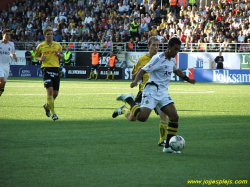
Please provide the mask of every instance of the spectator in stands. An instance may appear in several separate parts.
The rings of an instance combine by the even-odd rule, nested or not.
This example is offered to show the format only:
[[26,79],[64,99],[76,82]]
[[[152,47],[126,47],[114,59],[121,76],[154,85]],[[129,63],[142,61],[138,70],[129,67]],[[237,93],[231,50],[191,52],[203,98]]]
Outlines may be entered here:
[[[239,48],[238,51],[239,53],[244,52],[250,52],[248,51],[247,50],[248,44],[245,44],[244,41],[239,42],[241,43]],[[249,40],[250,42],[250,39]],[[250,48],[249,47],[249,49],[250,49]]]
[[143,52],[144,51],[148,50],[147,47],[148,42],[146,37],[144,36],[143,36],[141,41],[139,43],[140,48]]
[[176,17],[171,11],[168,15],[167,23],[169,24],[174,22],[176,19]]
[[140,39],[139,28],[138,19],[134,19],[134,20],[130,25],[130,34],[132,38],[139,37]]
[[149,32],[145,31],[144,32],[141,37],[141,38],[145,37],[147,41],[148,39],[148,33]]
[[36,40],[41,39],[39,40],[44,41],[45,39],[43,35],[42,36],[42,32],[39,32],[37,37]]
[[81,50],[86,51],[88,50],[89,44],[88,45],[86,38],[83,43],[82,41]]
[[161,21],[161,22],[160,26],[162,30],[165,29],[165,28],[167,24],[166,20],[164,19],[166,18],[162,18]]
[[34,32],[32,32],[30,37],[27,39],[30,41],[36,41],[37,37],[36,38],[36,33]]
[[112,41],[111,41],[109,36],[108,36],[104,44],[104,47],[107,49],[111,49],[112,45]]
[[244,43],[245,39],[245,35],[244,35],[242,30],[240,30],[239,33],[238,38],[238,42],[242,43],[241,42],[243,41]]
[[17,8],[19,7],[17,7],[15,2],[13,2],[11,7],[11,11],[14,12],[19,9]]
[[235,32],[232,32],[231,35],[231,41],[233,41],[238,38],[239,37],[237,37]]
[[143,19],[140,26],[139,30],[139,34],[143,34],[145,30],[147,33],[149,30],[148,25],[144,19]]
[[148,25],[149,24],[151,23],[151,16],[150,18],[149,13],[146,13],[146,17],[144,19]]
[[53,37],[54,41],[59,42],[61,42],[61,37],[56,30],[55,32],[54,30],[54,33]]
[[61,37],[62,41],[63,42],[69,42],[69,41],[68,37],[65,32],[62,33],[62,39]]

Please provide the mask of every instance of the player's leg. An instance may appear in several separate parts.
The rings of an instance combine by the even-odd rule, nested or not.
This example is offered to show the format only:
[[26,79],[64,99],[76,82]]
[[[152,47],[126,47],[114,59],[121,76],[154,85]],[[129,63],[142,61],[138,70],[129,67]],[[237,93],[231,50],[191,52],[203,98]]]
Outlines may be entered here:
[[91,67],[90,75],[88,79],[89,80],[91,80],[93,76],[94,72],[92,68]]
[[5,85],[6,83],[4,79],[4,77],[0,77],[0,96],[3,94]]
[[53,108],[51,108],[52,119],[55,121],[56,120],[58,120],[58,118],[55,112],[54,107],[54,102],[57,96],[58,96],[60,84],[60,76],[57,76],[55,75],[52,80],[53,84]]
[[109,80],[110,71],[110,67],[109,69],[108,67],[106,80]]
[[[52,113],[52,119],[55,120],[59,119],[58,118],[55,114],[54,107],[54,99],[57,97],[59,88],[60,82],[59,70],[56,68],[43,68],[43,73],[44,87],[46,88],[47,96],[47,101],[43,106],[45,110],[46,116],[49,117],[50,117]],[[53,116],[56,116],[54,119],[53,118]],[[53,77],[50,76],[53,75]]]
[[159,113],[159,116],[161,120],[159,126],[160,139],[158,143],[159,146],[165,146],[166,139],[167,135],[167,116],[164,112],[160,111],[160,113],[158,112],[156,113]]
[[[117,100],[122,100],[120,101],[126,102],[130,105],[131,109],[130,110],[135,118],[139,121],[143,122],[147,121],[148,118],[152,110],[155,106],[155,102],[153,99],[152,102],[147,102],[147,101],[143,99],[142,102],[142,107],[141,107],[135,103],[134,99],[133,101],[134,94],[132,93],[126,95],[122,94],[117,97]],[[147,100],[149,99],[148,97]]]
[[95,67],[96,71],[96,76],[95,80],[99,79],[98,78],[99,72],[99,65],[96,65],[96,69]]
[[[136,121],[136,119],[133,115],[131,111],[124,105],[125,106],[123,106],[120,108],[114,111],[113,115],[111,116],[114,118],[115,118],[119,115],[120,115],[124,114],[126,118],[130,121]],[[140,105],[142,98],[142,93],[143,92],[139,91],[135,99],[134,100],[138,106],[139,105]]]
[[169,118],[169,120],[167,128],[167,133],[165,149],[166,151],[162,150],[165,152],[173,152],[169,147],[169,141],[173,136],[177,135],[178,127],[178,123],[179,117],[176,110],[174,103],[171,103],[162,108],[162,110]]
[[115,68],[113,68],[112,71],[112,80],[114,80],[115,76]]
[[47,97],[47,101],[43,106],[43,107],[45,110],[46,116],[49,117],[51,116],[51,110],[55,111],[54,110],[54,103],[53,92],[53,88],[51,85],[50,87],[46,87]]
[[8,78],[9,72],[10,71],[1,67],[0,68],[0,96],[3,94],[6,82]]
[[136,121],[136,119],[133,115],[131,111],[124,105],[123,106],[113,112],[112,117],[115,118],[120,115],[124,114],[125,117],[130,121]]

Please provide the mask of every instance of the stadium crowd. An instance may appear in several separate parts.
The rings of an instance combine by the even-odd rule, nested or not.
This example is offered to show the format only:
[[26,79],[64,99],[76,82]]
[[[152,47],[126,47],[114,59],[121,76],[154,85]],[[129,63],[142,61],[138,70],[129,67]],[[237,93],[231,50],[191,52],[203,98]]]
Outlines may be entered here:
[[95,49],[100,50],[111,48],[112,43],[119,43],[124,42],[129,50],[135,48],[139,49],[147,45],[147,41],[150,36],[157,36],[163,46],[173,37],[179,38],[182,42],[182,51],[202,51],[205,47],[207,51],[246,52],[250,51],[250,0],[225,0],[211,1],[211,6],[204,5],[204,7],[194,0],[164,0],[160,1],[146,0],[77,0],[17,0],[8,4],[8,10],[4,9],[0,10],[0,39],[2,38],[2,34],[3,29],[7,28],[11,29],[11,37],[13,42],[18,43],[17,49],[21,49],[26,48],[25,41],[30,47],[36,46],[42,41],[44,41],[43,31],[46,27],[51,26],[54,32],[54,40],[77,50],[91,50]]

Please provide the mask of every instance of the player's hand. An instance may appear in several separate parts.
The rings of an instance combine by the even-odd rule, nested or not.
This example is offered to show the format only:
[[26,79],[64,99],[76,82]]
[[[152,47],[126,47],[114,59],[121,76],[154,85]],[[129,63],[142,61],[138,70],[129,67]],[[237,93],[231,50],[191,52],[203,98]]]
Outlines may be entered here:
[[46,56],[42,56],[41,59],[41,61],[44,61],[46,58]]
[[191,84],[195,84],[196,82],[196,80],[194,79],[189,79],[189,81]]
[[130,85],[131,89],[132,88],[137,86],[137,82],[132,82]]
[[14,59],[17,63],[18,59],[17,56],[16,58],[15,56]]

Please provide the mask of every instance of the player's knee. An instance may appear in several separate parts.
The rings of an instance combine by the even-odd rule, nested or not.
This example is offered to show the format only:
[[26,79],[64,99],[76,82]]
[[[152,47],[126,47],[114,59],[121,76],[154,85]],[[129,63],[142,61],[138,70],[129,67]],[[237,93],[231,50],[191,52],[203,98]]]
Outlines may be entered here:
[[135,117],[134,117],[132,113],[130,113],[127,115],[127,119],[132,122],[137,120],[136,119]]
[[148,118],[148,116],[143,115],[139,115],[137,120],[142,122],[146,122]]
[[55,100],[58,95],[58,91],[53,91],[53,97]]
[[178,114],[177,113],[171,116],[169,116],[170,121],[177,122],[178,122],[179,118]]

